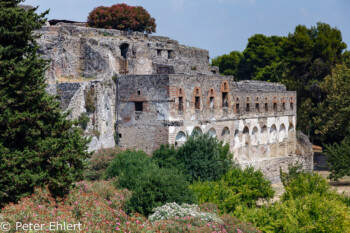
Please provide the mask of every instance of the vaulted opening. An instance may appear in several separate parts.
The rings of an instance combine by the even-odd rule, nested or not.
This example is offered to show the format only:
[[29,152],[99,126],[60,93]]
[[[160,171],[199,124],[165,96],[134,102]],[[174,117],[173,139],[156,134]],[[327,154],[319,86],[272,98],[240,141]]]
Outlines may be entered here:
[[120,47],[121,52],[121,56],[125,59],[127,59],[127,55],[129,48],[129,44],[125,43],[123,43]]
[[[227,109],[228,105],[228,92],[222,92],[222,107],[226,107]],[[226,83],[225,84],[226,86]]]
[[195,109],[199,110],[200,108],[200,97],[195,97]]

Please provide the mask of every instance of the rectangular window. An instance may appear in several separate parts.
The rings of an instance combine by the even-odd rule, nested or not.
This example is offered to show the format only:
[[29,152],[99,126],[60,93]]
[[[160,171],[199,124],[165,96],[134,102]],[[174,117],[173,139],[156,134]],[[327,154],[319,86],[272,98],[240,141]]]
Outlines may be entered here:
[[134,102],[135,106],[135,111],[137,111],[142,112],[143,110],[143,102]]
[[274,103],[273,105],[273,109],[276,110],[277,110],[277,103]]
[[291,102],[290,105],[290,109],[293,110],[294,108],[293,102]]
[[268,109],[268,103],[265,103],[265,110],[267,113]]
[[212,110],[214,107],[214,97],[210,97],[210,101],[209,106]]
[[246,105],[246,112],[249,112],[250,110],[250,104],[248,102]]
[[227,109],[228,105],[228,93],[226,92],[222,92],[222,107],[226,107]]
[[162,50],[158,49],[157,50],[157,55],[160,56],[161,56]]
[[172,59],[173,55],[172,56],[173,51],[172,50],[168,50],[168,59]]
[[236,105],[236,113],[239,113],[240,111],[240,107],[238,103]]
[[178,111],[183,111],[183,97],[179,97],[179,100]]
[[257,112],[259,112],[259,103],[256,103],[256,107],[255,107]]
[[200,97],[195,97],[195,109],[199,110],[200,108]]

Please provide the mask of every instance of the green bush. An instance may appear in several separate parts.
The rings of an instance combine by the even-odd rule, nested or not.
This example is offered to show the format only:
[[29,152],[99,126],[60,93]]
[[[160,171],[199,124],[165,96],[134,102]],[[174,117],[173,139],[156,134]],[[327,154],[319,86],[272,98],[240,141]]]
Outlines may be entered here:
[[255,208],[238,207],[234,214],[242,220],[252,222],[257,227],[265,232],[288,232],[292,233],[325,232],[350,232],[350,218],[349,213],[350,209],[343,203],[337,199],[323,196],[317,193],[313,193],[305,196],[292,199],[283,202],[279,202],[274,205],[271,205],[267,207]]
[[170,202],[185,203],[195,203],[196,199],[193,193],[189,188],[189,184],[185,177],[181,172],[174,168],[159,168],[145,152],[141,151],[136,151],[126,150],[126,151],[119,153],[110,164],[105,173],[105,178],[117,178],[115,183],[118,188],[126,188],[132,191],[132,196],[128,204],[128,211],[135,211],[145,215],[151,213],[152,209]]
[[154,151],[153,154],[152,158],[155,163],[161,168],[174,168],[174,167],[181,171],[184,171],[184,166],[182,162],[177,159],[177,152],[176,148],[172,145],[166,144],[167,145],[162,145],[161,144],[160,149]]
[[337,195],[334,191],[332,191],[330,186],[327,181],[327,180],[317,173],[311,172],[303,171],[300,165],[292,166],[294,165],[289,165],[289,173],[285,173],[281,171],[280,172],[281,179],[285,189],[285,192],[281,198],[284,200],[294,199],[294,198],[306,196],[306,195],[316,193],[322,196]]
[[138,175],[134,174],[134,175],[139,177],[140,181],[137,186],[132,189],[133,194],[129,202],[128,207],[130,211],[135,211],[147,216],[151,213],[154,208],[161,206],[167,203],[174,202],[181,204],[186,203],[192,204],[197,202],[194,194],[189,188],[189,184],[185,177],[176,169],[169,169],[154,167],[150,168],[152,169],[147,170],[142,173]]
[[219,178],[224,174],[232,167],[233,163],[232,161],[233,157],[229,150],[229,144],[224,144],[217,139],[208,135],[207,133],[202,135],[196,135],[189,137],[185,143],[180,147],[178,149],[176,156],[178,163],[182,164],[184,174],[187,175],[190,182],[201,180],[202,181],[211,181],[215,180]]
[[329,170],[331,171],[329,178],[333,180],[337,180],[345,176],[350,176],[350,137],[348,136],[343,139],[345,140],[340,142],[340,144],[335,143],[332,145],[326,146],[326,154],[328,157]]
[[92,157],[88,160],[86,169],[84,172],[84,176],[86,180],[94,181],[96,180],[100,180],[103,176],[112,160],[120,153],[120,149],[116,148],[110,148],[108,149],[101,149],[94,153]]
[[145,152],[141,151],[126,150],[118,154],[109,165],[106,171],[104,178],[106,179],[118,177],[117,182],[117,186],[120,188],[126,188],[130,190],[133,190],[138,187],[141,183],[143,178],[142,173],[148,170],[153,170],[157,168],[151,159]]
[[217,181],[205,182],[194,182],[190,187],[197,195],[200,203],[208,202],[217,204],[219,208],[222,212],[233,212],[238,205],[243,204],[251,207],[255,206],[258,199],[268,199],[273,197],[274,192],[271,186],[271,182],[265,179],[261,171],[255,171],[253,167],[249,167],[245,169],[235,166]]

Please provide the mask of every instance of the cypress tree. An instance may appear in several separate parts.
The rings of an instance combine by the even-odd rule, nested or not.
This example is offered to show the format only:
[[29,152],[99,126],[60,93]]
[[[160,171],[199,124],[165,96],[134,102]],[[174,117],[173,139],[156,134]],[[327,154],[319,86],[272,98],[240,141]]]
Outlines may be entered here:
[[33,32],[45,23],[47,11],[41,14],[35,13],[37,8],[27,10],[17,7],[22,0],[5,0],[0,2],[0,207],[9,202],[16,202],[22,197],[33,192],[34,187],[47,185],[54,195],[63,196],[69,189],[72,183],[83,178],[82,174],[84,161],[90,154],[86,152],[88,139],[82,137],[79,130],[75,128],[72,121],[66,119],[67,115],[60,112],[59,102],[53,97],[45,92],[46,85],[44,75],[49,63],[37,55],[38,46],[36,39],[40,36]]

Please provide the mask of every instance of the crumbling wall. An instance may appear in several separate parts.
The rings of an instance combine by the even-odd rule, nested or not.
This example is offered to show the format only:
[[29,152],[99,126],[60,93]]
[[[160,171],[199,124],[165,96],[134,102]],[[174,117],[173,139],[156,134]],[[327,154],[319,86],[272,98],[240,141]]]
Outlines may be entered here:
[[65,111],[69,111],[68,119],[78,119],[84,116],[88,117],[88,121],[85,129],[83,129],[84,135],[92,139],[89,145],[89,151],[94,151],[101,148],[109,148],[115,146],[114,134],[115,112],[115,106],[116,90],[114,82],[112,80],[104,81],[96,81],[76,83],[63,83],[49,86],[51,94],[56,94],[60,96],[61,108]]
[[134,148],[143,150],[150,154],[162,144],[166,144],[168,141],[168,127],[167,123],[169,118],[169,102],[172,102],[169,98],[169,77],[166,75],[155,75],[151,76],[123,76],[117,79],[119,96],[118,113],[118,123],[117,132],[120,141],[119,145],[124,148]]
[[138,32],[128,32],[110,29],[100,29],[84,27],[72,24],[64,24],[60,23],[54,26],[44,27],[40,30],[36,32],[42,36],[38,40],[40,47],[39,53],[46,59],[51,59],[51,63],[46,75],[49,84],[54,84],[57,82],[67,82],[67,80],[72,80],[83,81],[100,79],[98,80],[110,79],[114,74],[131,75],[170,74],[176,73],[201,74],[211,75],[209,64],[209,54],[207,50],[200,49],[179,45],[177,41],[170,39],[166,37],[152,36]]

